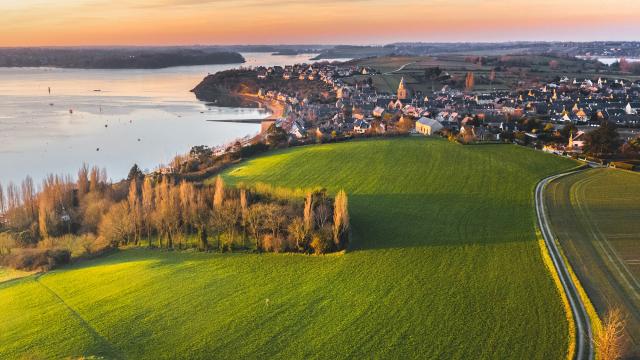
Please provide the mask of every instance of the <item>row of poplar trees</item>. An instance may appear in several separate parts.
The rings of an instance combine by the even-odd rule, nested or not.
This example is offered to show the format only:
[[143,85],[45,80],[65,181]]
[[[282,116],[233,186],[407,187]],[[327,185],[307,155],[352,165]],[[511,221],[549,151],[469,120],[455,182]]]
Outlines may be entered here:
[[138,244],[145,238],[149,245],[165,248],[179,248],[196,247],[203,250],[231,251],[235,249],[254,249],[259,251],[324,253],[346,248],[349,237],[349,226],[348,200],[345,191],[341,191],[331,200],[325,190],[308,192],[303,203],[294,197],[277,197],[270,193],[249,188],[226,187],[222,178],[217,177],[212,187],[184,181],[176,183],[169,176],[155,181],[147,176],[141,182],[134,178],[131,182],[127,199],[112,206],[100,224],[98,233],[109,241],[123,245]]

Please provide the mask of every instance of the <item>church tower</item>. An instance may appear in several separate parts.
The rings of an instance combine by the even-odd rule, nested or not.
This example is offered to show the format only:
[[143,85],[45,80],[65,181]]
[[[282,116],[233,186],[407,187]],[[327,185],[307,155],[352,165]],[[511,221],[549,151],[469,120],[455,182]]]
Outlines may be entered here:
[[408,90],[407,90],[405,82],[404,77],[402,77],[398,88],[397,93],[398,100],[406,100],[408,97]]

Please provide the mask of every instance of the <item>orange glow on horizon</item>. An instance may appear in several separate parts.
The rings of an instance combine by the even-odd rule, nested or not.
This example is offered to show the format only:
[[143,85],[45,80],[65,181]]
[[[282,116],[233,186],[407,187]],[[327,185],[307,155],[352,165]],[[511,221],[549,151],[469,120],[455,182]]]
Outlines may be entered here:
[[626,0],[610,0],[606,8],[599,0],[568,0],[561,2],[548,0],[528,1],[517,0],[506,3],[495,0],[406,0],[392,1],[370,0],[330,0],[321,2],[304,0],[83,0],[23,0],[19,2],[0,0],[0,12],[4,18],[0,25],[0,46],[125,45],[229,44],[326,43],[353,43],[380,44],[398,41],[500,41],[523,40],[638,40],[640,28],[636,20],[640,12],[640,3]]

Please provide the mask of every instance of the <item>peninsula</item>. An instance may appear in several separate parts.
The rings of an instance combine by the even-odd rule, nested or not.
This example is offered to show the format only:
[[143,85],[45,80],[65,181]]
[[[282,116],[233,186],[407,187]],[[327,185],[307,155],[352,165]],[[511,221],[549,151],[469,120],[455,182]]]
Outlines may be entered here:
[[239,52],[225,51],[216,48],[196,47],[118,47],[116,48],[0,48],[0,67],[46,67],[92,69],[155,69],[179,66],[184,66],[245,63],[245,59]]

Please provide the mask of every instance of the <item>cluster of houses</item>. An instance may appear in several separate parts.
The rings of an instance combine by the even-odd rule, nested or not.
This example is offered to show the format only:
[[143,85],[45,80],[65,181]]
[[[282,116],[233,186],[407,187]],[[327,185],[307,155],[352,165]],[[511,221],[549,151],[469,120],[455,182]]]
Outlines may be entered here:
[[263,80],[273,77],[279,77],[285,80],[312,81],[318,80],[333,86],[341,83],[338,79],[351,77],[355,75],[372,75],[377,72],[371,68],[358,66],[347,66],[323,62],[315,64],[301,64],[282,66],[274,66],[270,67],[260,66],[255,68],[256,75],[258,79]]
[[[278,89],[260,89],[258,94],[261,99],[280,102],[285,109],[285,115],[273,123],[288,133],[291,139],[302,139],[310,136],[323,137],[370,133],[383,133],[399,129],[404,124],[403,130],[426,135],[432,135],[444,131],[461,136],[471,137],[479,141],[499,141],[505,133],[525,132],[517,120],[525,118],[536,118],[558,129],[570,122],[582,130],[573,135],[567,148],[577,151],[581,148],[584,134],[588,127],[599,125],[604,118],[622,127],[640,127],[640,81],[604,78],[594,79],[579,79],[559,78],[540,87],[522,91],[510,91],[466,92],[446,86],[440,90],[425,94],[419,91],[413,92],[403,78],[395,94],[380,92],[374,87],[370,76],[379,73],[375,69],[343,64],[320,63],[311,65],[303,64],[281,67],[261,67],[254,69],[260,79],[276,76],[289,81],[322,81],[330,88],[333,100],[328,102],[309,101],[294,94],[287,94]],[[536,138],[536,133],[527,133],[528,137]],[[262,127],[265,132],[272,122]]]

